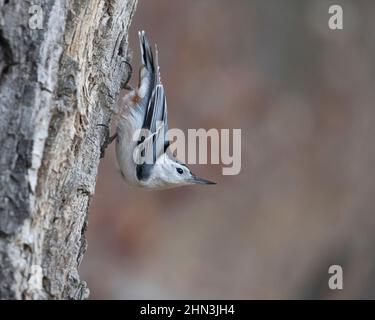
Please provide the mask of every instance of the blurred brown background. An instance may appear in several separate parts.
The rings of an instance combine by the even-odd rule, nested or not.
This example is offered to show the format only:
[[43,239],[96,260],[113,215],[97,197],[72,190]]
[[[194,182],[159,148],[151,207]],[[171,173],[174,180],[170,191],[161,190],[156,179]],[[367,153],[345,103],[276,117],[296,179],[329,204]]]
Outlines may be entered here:
[[[375,108],[374,103],[375,1],[279,1],[201,0],[183,1],[161,0],[140,0],[132,25],[130,45],[133,51],[133,65],[139,68],[138,29],[145,29],[151,41],[158,44],[162,77],[167,91],[170,128],[242,128],[242,172],[237,176],[221,176],[221,165],[191,166],[198,174],[218,182],[217,186],[200,186],[153,192],[129,188],[122,180],[115,167],[114,146],[109,148],[101,164],[95,196],[91,203],[88,233],[88,249],[80,273],[91,289],[91,298],[118,299],[147,298],[241,298],[375,298],[375,182],[373,170],[375,162]],[[328,6],[339,3],[344,8],[344,31],[331,31],[328,27]],[[339,263],[344,269],[344,291],[328,290],[328,267]],[[138,72],[134,73],[133,83],[137,83]]]

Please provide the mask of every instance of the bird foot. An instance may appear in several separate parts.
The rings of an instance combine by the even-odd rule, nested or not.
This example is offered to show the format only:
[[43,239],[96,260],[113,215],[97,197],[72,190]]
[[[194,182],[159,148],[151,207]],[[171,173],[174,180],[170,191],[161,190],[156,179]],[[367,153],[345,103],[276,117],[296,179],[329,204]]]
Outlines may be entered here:
[[117,133],[113,134],[115,135],[110,136],[110,130],[108,126],[108,125],[103,124],[99,124],[96,126],[101,126],[106,128],[105,134],[105,138],[103,144],[101,145],[100,152],[100,158],[104,158],[105,154],[105,152],[106,148],[110,145],[117,136]]
[[134,90],[129,84],[129,82],[131,78],[133,73],[133,69],[129,61],[127,60],[123,60],[122,63],[125,63],[128,70],[127,76],[125,80],[121,84],[121,88],[127,90],[131,91]]

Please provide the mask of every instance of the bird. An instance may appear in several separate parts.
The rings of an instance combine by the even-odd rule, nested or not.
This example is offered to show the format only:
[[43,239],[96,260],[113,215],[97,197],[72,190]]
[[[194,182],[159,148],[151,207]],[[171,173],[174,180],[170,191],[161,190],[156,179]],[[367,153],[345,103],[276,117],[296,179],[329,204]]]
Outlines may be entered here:
[[[126,85],[128,92],[120,102],[120,108],[115,135],[110,138],[110,142],[116,139],[115,145],[117,166],[123,178],[129,185],[149,189],[167,189],[182,186],[202,184],[209,185],[217,183],[202,178],[192,173],[188,166],[177,159],[168,149],[170,142],[167,138],[168,125],[167,112],[167,103],[165,90],[161,80],[158,56],[158,49],[155,43],[155,58],[144,30],[138,32],[142,64],[139,71],[139,80],[138,87],[134,89]],[[141,134],[146,131],[148,135]]]

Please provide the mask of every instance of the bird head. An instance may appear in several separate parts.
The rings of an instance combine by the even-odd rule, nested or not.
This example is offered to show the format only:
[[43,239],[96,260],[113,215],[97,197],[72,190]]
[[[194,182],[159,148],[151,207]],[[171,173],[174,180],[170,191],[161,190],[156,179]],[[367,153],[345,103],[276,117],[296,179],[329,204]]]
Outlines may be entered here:
[[157,163],[153,171],[151,179],[161,188],[171,188],[181,186],[202,184],[200,185],[212,185],[217,183],[205,179],[198,176],[192,173],[188,166],[165,154],[162,160]]

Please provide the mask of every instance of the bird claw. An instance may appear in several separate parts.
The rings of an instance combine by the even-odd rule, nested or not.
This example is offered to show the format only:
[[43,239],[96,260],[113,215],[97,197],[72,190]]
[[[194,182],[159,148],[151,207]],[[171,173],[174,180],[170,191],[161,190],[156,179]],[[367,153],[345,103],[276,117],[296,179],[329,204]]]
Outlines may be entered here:
[[134,91],[134,88],[130,85],[127,85],[123,86],[123,88],[124,89],[128,91]]
[[128,84],[131,78],[133,73],[133,69],[129,61],[127,60],[123,60],[122,63],[125,63],[127,67],[128,71],[126,80],[121,83],[121,88],[130,91],[135,90],[129,85]]
[[117,133],[113,134],[115,135],[110,136],[110,133],[109,126],[104,124],[99,124],[96,126],[102,126],[106,128],[105,134],[105,138],[103,144],[101,145],[100,152],[100,158],[104,158],[105,154],[105,152],[106,148],[110,145],[117,136]]
[[[105,134],[105,138],[103,144],[101,145],[100,152],[100,158],[104,158],[106,148],[110,145],[117,136],[117,133],[113,134],[115,135],[110,136],[110,130],[108,125],[104,124],[99,124],[96,126],[101,126],[106,128]],[[126,90],[133,91],[134,89],[128,84],[131,78],[133,73],[133,69],[129,61],[125,60],[121,62],[126,64],[128,70],[127,77],[121,84],[121,88]]]

